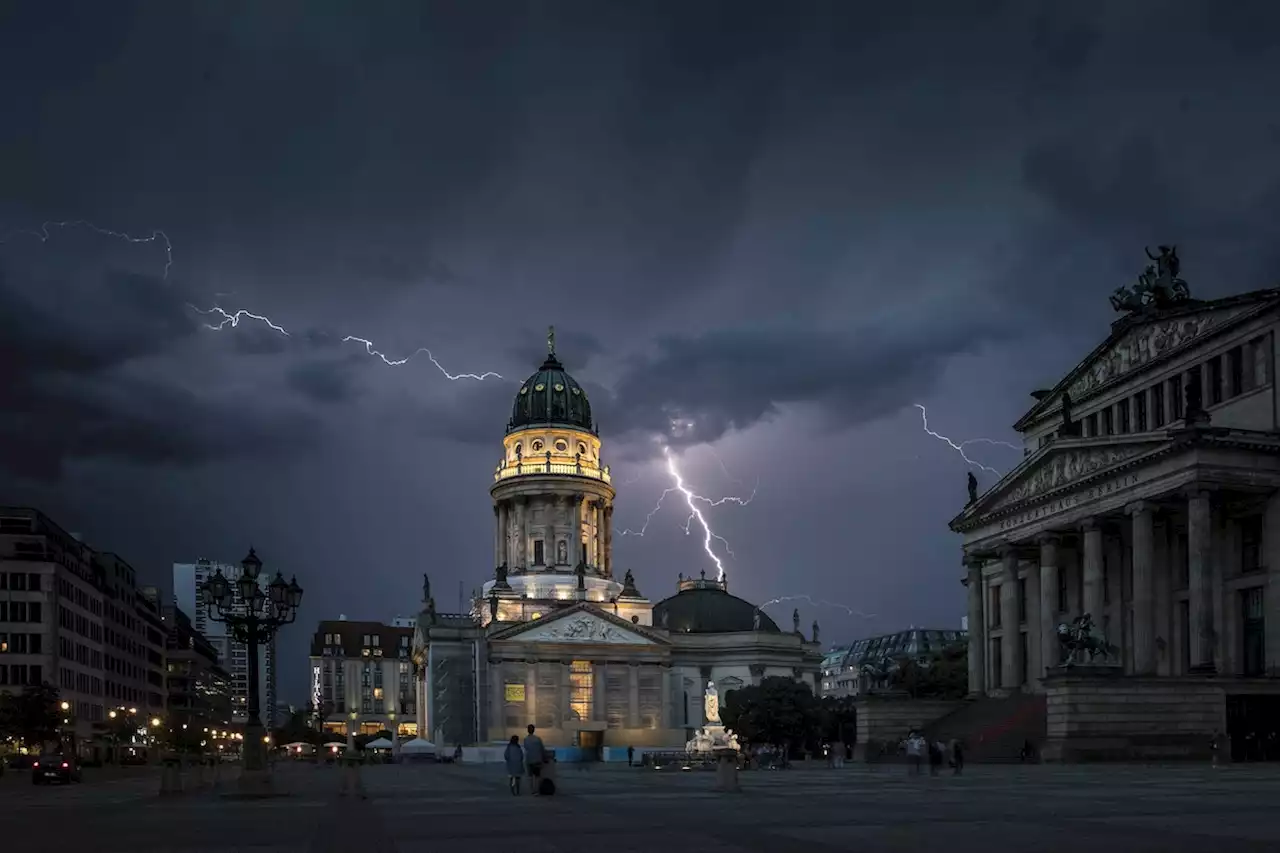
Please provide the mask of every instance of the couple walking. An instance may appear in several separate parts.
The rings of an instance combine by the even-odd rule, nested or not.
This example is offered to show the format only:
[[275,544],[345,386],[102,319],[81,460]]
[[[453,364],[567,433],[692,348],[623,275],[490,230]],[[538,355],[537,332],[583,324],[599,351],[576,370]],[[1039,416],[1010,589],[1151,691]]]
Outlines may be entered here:
[[535,726],[531,724],[527,726],[527,734],[522,749],[518,735],[512,735],[503,755],[509,779],[509,787],[513,795],[519,795],[522,776],[529,775],[532,792],[536,797],[541,793],[539,789],[543,765],[545,761],[545,750],[541,738],[535,734]]

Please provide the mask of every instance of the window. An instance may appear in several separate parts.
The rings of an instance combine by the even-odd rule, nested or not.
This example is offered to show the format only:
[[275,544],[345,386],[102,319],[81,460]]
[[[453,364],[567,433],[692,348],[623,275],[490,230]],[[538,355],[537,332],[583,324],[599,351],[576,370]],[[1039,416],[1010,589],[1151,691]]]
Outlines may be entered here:
[[544,565],[544,544],[543,540],[535,540],[533,544],[533,564],[539,566]]
[[1265,674],[1265,640],[1264,587],[1255,587],[1240,591],[1240,601],[1242,620],[1242,663],[1243,675],[1257,677]]
[[1002,682],[1002,648],[1003,644],[1001,639],[997,638],[991,641],[990,664],[990,681],[993,686],[1001,686]]
[[1025,684],[1028,682],[1029,671],[1028,634],[1024,632],[1020,634],[1019,655],[1020,684]]
[[20,573],[10,573],[10,590],[15,591],[25,591],[27,577],[26,573]]
[[28,602],[28,622],[39,623],[43,621],[42,606],[41,602]]
[[1098,434],[1098,414],[1094,412],[1088,415],[1085,420],[1085,433],[1087,437],[1096,437]]
[[1243,573],[1250,573],[1264,570],[1262,555],[1262,543],[1263,519],[1261,515],[1251,515],[1239,520],[1241,534],[1242,554],[1241,568]]
[[1025,579],[1018,579],[1018,613],[1019,622],[1025,622],[1027,619],[1027,591]]
[[1221,356],[1216,356],[1208,361],[1209,405],[1221,403],[1223,399],[1223,365]]
[[1114,413],[1112,407],[1107,407],[1101,411],[1102,419],[1102,434],[1106,436],[1110,436],[1115,434],[1114,427]]
[[1066,571],[1060,566],[1057,572],[1057,599],[1056,610],[1060,613],[1066,613],[1068,610],[1068,576]]
[[990,627],[995,628],[1001,627],[1000,585],[990,587],[990,594],[989,621]]
[[1147,394],[1145,390],[1134,396],[1134,405],[1135,431],[1140,432],[1145,432],[1148,427]]
[[1127,434],[1131,431],[1130,412],[1129,401],[1126,399],[1116,404],[1119,416],[1118,420],[1119,424],[1118,432],[1121,434]]
[[1166,422],[1164,409],[1165,405],[1165,387],[1163,383],[1158,383],[1152,387],[1151,414],[1154,428],[1160,428],[1164,426]]
[[594,675],[592,663],[588,661],[573,661],[570,666],[570,709],[574,720],[585,721],[593,719],[593,707]]
[[374,634],[376,635],[372,635],[372,646],[376,647],[380,646],[380,635]]
[[1184,417],[1183,379],[1179,376],[1166,381],[1167,393],[1171,403],[1171,410],[1172,418],[1176,420]]
[[41,576],[37,573],[27,573],[27,587],[28,591],[37,592],[41,590]]
[[558,453],[566,453],[568,449],[568,445],[566,441],[562,439],[555,441],[555,448]]
[[1230,350],[1226,353],[1227,361],[1227,392],[1229,397],[1236,397],[1244,392],[1244,363],[1242,347],[1238,346]]

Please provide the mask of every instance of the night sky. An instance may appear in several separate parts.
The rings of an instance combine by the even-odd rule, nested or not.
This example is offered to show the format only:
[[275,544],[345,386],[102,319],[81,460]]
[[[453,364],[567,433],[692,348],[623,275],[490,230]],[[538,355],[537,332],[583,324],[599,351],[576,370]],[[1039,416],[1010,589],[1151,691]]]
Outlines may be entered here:
[[[724,504],[705,512],[737,556],[723,554],[732,592],[754,601],[801,593],[874,615],[800,603],[804,627],[818,617],[827,643],[918,625],[958,628],[964,608],[959,542],[945,524],[965,503],[965,461],[921,429],[920,403],[939,433],[1014,441],[1010,424],[1109,331],[1108,295],[1142,271],[1144,244],[1177,243],[1194,297],[1275,286],[1280,256],[1280,10],[1268,2],[744,2],[163,2],[6,2],[0,7],[0,503],[35,505],[98,548],[120,552],[148,581],[162,581],[174,560],[239,560],[250,547],[307,588],[301,618],[283,635],[282,697],[304,702],[306,640],[319,618],[381,618],[416,613],[425,571],[445,612],[493,573],[492,475],[512,397],[545,353],[546,325],[556,324],[560,359],[589,390],[618,487],[617,527],[637,529],[669,483],[660,448],[669,442],[690,485],[710,498],[759,492],[747,507]],[[677,574],[715,570],[672,496],[642,537],[615,536],[615,560],[653,601],[673,593]],[[391,367],[345,336],[365,337],[392,360],[426,346],[446,371],[504,376],[451,381],[423,354]],[[288,337],[249,317],[214,332],[189,305],[267,315]],[[1021,456],[1008,448],[971,446],[972,455],[1003,473]],[[40,226],[73,219],[153,242],[132,242],[82,226]],[[771,611],[789,625],[790,601]]]

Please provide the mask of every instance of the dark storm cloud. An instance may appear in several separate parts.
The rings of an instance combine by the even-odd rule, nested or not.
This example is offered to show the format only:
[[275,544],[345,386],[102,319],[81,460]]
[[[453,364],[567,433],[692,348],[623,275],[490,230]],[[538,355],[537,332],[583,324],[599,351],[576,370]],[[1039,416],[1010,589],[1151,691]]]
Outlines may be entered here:
[[132,366],[170,357],[190,342],[202,326],[179,288],[152,276],[114,271],[86,284],[28,277],[0,268],[0,441],[6,450],[0,457],[2,469],[23,478],[57,479],[68,460],[107,458],[147,464],[190,464],[306,442],[307,424],[299,417],[242,409],[239,400],[218,399],[183,381],[164,378],[162,371],[130,372]]
[[[606,349],[602,341],[594,334],[573,328],[555,327],[555,343],[557,352],[563,359],[570,358],[576,370],[585,367],[595,357],[605,353]],[[548,332],[525,329],[512,334],[521,341],[507,348],[508,356],[519,365],[537,365],[546,356],[547,350],[546,337]]]
[[292,367],[287,374],[288,385],[311,401],[323,404],[333,404],[350,402],[360,395],[361,389],[354,373],[355,359],[346,358],[337,360],[308,361]]
[[[853,427],[893,412],[926,394],[950,357],[978,352],[987,344],[1007,339],[1013,332],[997,313],[985,313],[978,304],[954,304],[946,300],[908,316],[870,315],[834,332],[801,325],[717,330],[697,335],[660,337],[652,354],[631,358],[612,388],[584,381],[597,425],[615,441],[630,439],[642,455],[656,450],[655,438],[677,446],[714,442],[732,430],[745,430],[792,404],[815,404],[841,428]],[[419,424],[424,431],[458,441],[492,444],[495,439],[494,425],[507,417],[516,386],[509,383],[484,384],[464,391],[451,405],[435,407]]]

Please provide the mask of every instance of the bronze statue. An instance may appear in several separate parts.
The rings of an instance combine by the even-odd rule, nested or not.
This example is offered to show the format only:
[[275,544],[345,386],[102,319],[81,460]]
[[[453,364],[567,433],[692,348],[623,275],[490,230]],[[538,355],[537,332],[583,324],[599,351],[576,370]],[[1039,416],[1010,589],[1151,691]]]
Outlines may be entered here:
[[577,588],[580,590],[585,590],[585,581],[586,565],[584,559],[580,559],[575,569],[575,573],[577,577]]
[[498,599],[497,595],[491,593],[489,600],[489,609],[491,620],[496,621],[498,612]]
[[422,601],[426,602],[431,599],[431,589],[429,577],[428,573],[423,573],[423,586]]
[[661,626],[664,630],[669,628],[669,614],[664,608],[661,618]]
[[758,606],[753,613],[753,630],[757,631],[761,630],[762,612]]
[[793,627],[795,633],[800,633],[800,616],[797,607],[793,611]]
[[970,505],[978,500],[978,482],[976,477],[971,470],[967,474],[968,502]]
[[1110,298],[1113,309],[1119,312],[1133,313],[1151,307],[1158,309],[1166,308],[1188,301],[1190,297],[1188,284],[1180,277],[1180,260],[1177,255],[1177,247],[1161,245],[1154,256],[1148,248],[1144,248],[1145,256],[1155,263],[1147,265],[1132,288],[1118,287]]
[[624,587],[632,587],[634,584],[634,578],[631,570],[627,570],[624,575]]
[[812,625],[812,643],[819,643],[819,622],[815,619]]

